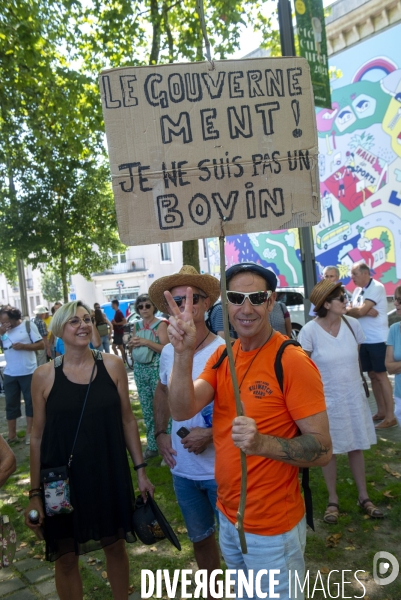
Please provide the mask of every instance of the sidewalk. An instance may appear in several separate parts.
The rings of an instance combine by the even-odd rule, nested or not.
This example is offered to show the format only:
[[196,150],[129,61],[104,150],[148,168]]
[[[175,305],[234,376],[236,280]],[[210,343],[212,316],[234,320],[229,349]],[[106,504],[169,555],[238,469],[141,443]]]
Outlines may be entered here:
[[[35,541],[33,533],[31,545],[17,543],[17,550],[13,564],[8,568],[0,569],[0,598],[8,600],[36,600],[40,599],[53,600],[58,600],[54,579],[54,563],[46,562],[43,557],[42,546],[35,551],[35,547],[41,543]],[[84,564],[86,569],[90,569],[97,578],[104,583],[102,576],[105,566],[104,560],[103,567],[99,570],[99,564],[89,554],[80,557],[80,563]],[[25,445],[23,437],[21,441],[12,447],[17,459],[17,467],[29,457],[29,446]],[[0,393],[0,434],[7,438],[7,425],[5,415],[5,396]],[[0,490],[0,504],[17,504],[18,499],[9,496],[7,492]],[[16,474],[13,476],[18,484],[29,490],[29,480]],[[132,371],[127,371],[130,391],[136,390]],[[25,429],[26,425],[25,417],[21,417],[17,423],[17,431]],[[140,600],[140,592],[135,592],[128,597],[133,600]],[[24,521],[23,510],[17,514],[19,520]],[[2,361],[3,355],[0,355],[0,367]],[[15,518],[13,521],[15,527]]]

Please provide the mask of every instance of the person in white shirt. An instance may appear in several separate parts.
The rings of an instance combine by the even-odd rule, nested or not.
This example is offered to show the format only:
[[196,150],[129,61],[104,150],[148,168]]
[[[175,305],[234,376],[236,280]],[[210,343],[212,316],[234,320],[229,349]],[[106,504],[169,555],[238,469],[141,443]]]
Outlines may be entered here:
[[[191,418],[183,421],[172,421],[171,436],[168,431],[170,413],[167,388],[174,362],[174,348],[170,342],[162,349],[160,363],[160,379],[154,395],[155,436],[159,449],[166,463],[171,469],[176,497],[185,521],[189,538],[193,544],[195,557],[199,569],[206,569],[210,575],[212,571],[220,568],[220,558],[215,533],[218,514],[216,509],[217,493],[217,484],[215,480],[215,450],[213,442],[213,400]],[[207,274],[199,274],[193,266],[184,265],[179,273],[157,279],[149,288],[149,296],[159,310],[166,313],[169,309],[163,292],[169,289],[182,313],[185,307],[187,288],[191,287],[194,295],[193,318],[196,328],[196,347],[194,357],[192,376],[194,380],[199,376],[209,358],[224,341],[221,337],[209,331],[205,323],[204,314],[220,295],[219,280]]]
[[21,310],[8,305],[0,309],[0,329],[6,361],[6,366],[4,372],[4,388],[6,399],[6,414],[8,426],[8,443],[17,442],[16,423],[17,418],[21,416],[21,391],[24,397],[27,426],[26,431],[26,444],[30,444],[30,436],[32,427],[33,415],[31,392],[31,382],[33,373],[37,367],[35,351],[44,349],[44,342],[36,326],[33,322],[28,323],[22,320]]
[[375,426],[379,430],[397,426],[397,421],[394,414],[394,405],[392,387],[388,377],[385,365],[386,343],[388,336],[387,300],[385,288],[382,284],[371,277],[369,268],[363,261],[354,264],[351,270],[351,277],[356,286],[351,301],[351,306],[347,307],[347,315],[358,319],[365,334],[365,341],[360,347],[360,357],[362,370],[368,373],[371,380],[373,392],[377,403],[377,412],[373,417],[373,421],[382,421]]

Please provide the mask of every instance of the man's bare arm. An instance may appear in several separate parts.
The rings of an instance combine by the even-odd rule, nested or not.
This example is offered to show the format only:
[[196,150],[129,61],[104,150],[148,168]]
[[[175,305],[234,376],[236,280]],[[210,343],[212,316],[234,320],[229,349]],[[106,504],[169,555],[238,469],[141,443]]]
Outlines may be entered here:
[[296,422],[301,432],[300,436],[290,439],[276,437],[259,433],[254,420],[244,416],[234,419],[232,434],[234,444],[240,448],[248,455],[257,455],[287,463],[299,467],[322,466],[327,465],[332,455],[332,447],[326,411],[324,411]]
[[366,316],[376,317],[378,315],[378,311],[374,308],[375,304],[373,301],[366,299],[363,304],[363,305],[359,307],[347,308],[347,315],[358,319],[359,318]]
[[156,388],[153,401],[154,409],[155,433],[157,436],[156,441],[159,451],[167,465],[172,469],[176,464],[175,457],[177,453],[172,447],[171,434],[166,433],[170,416],[170,411],[168,401],[168,387],[159,381]]

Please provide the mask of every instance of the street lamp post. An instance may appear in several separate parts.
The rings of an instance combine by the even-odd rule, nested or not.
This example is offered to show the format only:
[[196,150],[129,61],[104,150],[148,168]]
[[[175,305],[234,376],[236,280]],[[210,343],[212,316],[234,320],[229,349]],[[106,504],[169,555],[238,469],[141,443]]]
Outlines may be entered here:
[[[301,253],[301,260],[305,297],[304,309],[305,313],[305,323],[311,319],[309,315],[310,305],[309,297],[312,289],[316,283],[316,273],[314,249],[312,230],[311,227],[298,228],[299,233]],[[278,12],[280,37],[282,56],[296,56],[292,20],[291,4],[290,0],[278,0]]]

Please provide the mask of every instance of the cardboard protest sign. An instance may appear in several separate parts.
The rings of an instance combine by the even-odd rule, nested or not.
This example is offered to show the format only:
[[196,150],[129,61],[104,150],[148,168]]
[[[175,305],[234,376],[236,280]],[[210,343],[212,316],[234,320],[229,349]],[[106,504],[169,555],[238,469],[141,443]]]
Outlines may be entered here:
[[303,58],[289,57],[173,64],[147,67],[129,67],[103,71],[99,77],[117,215],[121,240],[128,245],[134,245],[220,236],[223,228],[225,235],[273,230],[281,228],[308,226],[320,222],[320,207],[317,162],[317,138],[313,97],[308,62]]

